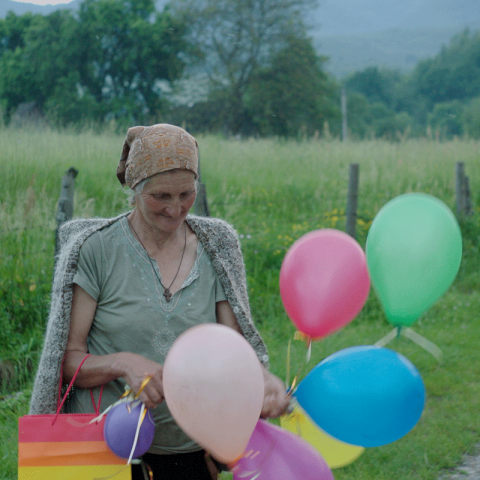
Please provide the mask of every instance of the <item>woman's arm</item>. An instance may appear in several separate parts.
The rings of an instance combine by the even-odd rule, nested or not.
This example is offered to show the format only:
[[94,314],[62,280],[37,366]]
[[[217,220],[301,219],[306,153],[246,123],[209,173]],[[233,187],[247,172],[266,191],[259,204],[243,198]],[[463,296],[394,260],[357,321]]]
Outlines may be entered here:
[[[264,418],[273,417],[277,417],[283,414],[289,405],[289,397],[287,397],[285,387],[282,381],[276,376],[271,373],[260,363],[264,376],[265,389],[264,398],[261,415]],[[234,313],[228,301],[216,302],[216,310],[217,322],[232,328],[243,335],[241,328],[238,323]]]
[[[162,380],[163,366],[131,352],[120,352],[106,355],[92,355],[84,363],[75,381],[75,386],[82,388],[92,388],[102,385],[118,378],[123,378],[134,392],[138,392],[145,377],[150,375],[151,379],[145,387],[139,397],[144,402],[148,408],[153,408],[162,402],[164,397]],[[65,382],[70,382],[78,366],[87,353],[87,339],[94,317],[97,306],[97,302],[83,289],[78,284],[74,285],[69,336],[66,349],[63,378]]]

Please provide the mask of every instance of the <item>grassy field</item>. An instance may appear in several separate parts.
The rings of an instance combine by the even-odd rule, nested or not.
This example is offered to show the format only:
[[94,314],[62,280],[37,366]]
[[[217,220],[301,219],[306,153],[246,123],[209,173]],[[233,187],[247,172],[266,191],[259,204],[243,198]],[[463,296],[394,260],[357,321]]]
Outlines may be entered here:
[[[202,182],[206,185],[211,214],[233,223],[241,237],[247,269],[252,309],[257,324],[269,348],[272,370],[285,379],[287,346],[295,331],[282,306],[278,285],[281,262],[290,245],[303,234],[318,228],[344,228],[349,163],[358,163],[360,167],[357,238],[363,247],[369,227],[378,210],[388,201],[399,194],[416,191],[431,193],[455,209],[455,163],[462,160],[470,180],[473,204],[480,205],[480,143],[466,140],[447,143],[417,140],[394,143],[376,141],[346,144],[320,141],[230,140],[208,136],[200,138]],[[27,412],[31,383],[42,342],[52,275],[56,208],[62,175],[71,165],[79,170],[75,192],[75,217],[110,216],[127,210],[126,197],[114,175],[124,138],[112,134],[0,130],[0,165],[4,183],[0,191],[0,459],[0,479],[16,479],[16,424],[18,416]],[[474,215],[461,221],[464,249],[461,268],[454,285],[436,304],[413,325],[413,329],[440,347],[445,355],[442,363],[403,336],[387,346],[411,359],[420,372],[427,387],[427,404],[421,420],[409,434],[390,445],[368,449],[351,465],[334,471],[336,480],[437,480],[440,474],[459,463],[464,453],[472,452],[480,437],[480,413],[477,405],[480,392],[479,364],[480,312],[480,210],[476,206]],[[305,368],[305,348],[301,342],[293,342],[292,368],[304,367],[304,375],[325,356],[350,346],[375,343],[391,330],[373,290],[365,307],[354,321],[339,332],[313,344],[311,361]]]

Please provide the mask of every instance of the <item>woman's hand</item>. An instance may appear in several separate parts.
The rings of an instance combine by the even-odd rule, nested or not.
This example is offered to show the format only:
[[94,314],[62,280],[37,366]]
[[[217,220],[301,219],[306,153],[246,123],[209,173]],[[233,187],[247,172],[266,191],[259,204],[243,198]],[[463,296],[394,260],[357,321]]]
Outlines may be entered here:
[[[138,397],[145,404],[147,408],[154,408],[164,401],[163,381],[163,366],[153,361],[147,359],[139,355],[127,352],[118,355],[116,363],[113,367],[121,372],[121,376],[136,395],[141,389],[141,392]],[[142,389],[142,384],[148,377],[149,379]]]
[[264,377],[265,390],[261,416],[262,418],[277,417],[283,414],[288,407],[290,398],[287,396],[285,387],[282,381],[276,376],[269,372],[266,368],[262,366]]

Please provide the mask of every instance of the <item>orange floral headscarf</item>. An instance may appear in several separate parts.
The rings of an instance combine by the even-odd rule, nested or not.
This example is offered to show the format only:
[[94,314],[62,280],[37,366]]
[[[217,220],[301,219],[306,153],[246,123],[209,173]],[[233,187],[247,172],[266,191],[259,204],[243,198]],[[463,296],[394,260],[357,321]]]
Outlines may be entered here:
[[157,124],[149,127],[139,126],[133,127],[128,130],[117,170],[117,176],[122,185],[127,185],[132,189],[143,180],[159,173],[177,169],[190,170],[198,177],[198,144],[195,138],[183,129],[174,125],[164,124]]

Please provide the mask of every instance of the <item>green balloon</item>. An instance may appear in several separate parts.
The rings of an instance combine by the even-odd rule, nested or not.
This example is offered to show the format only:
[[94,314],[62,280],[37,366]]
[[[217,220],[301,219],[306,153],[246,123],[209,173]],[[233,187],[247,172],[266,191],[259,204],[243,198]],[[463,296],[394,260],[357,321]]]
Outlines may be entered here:
[[372,283],[390,323],[397,327],[411,325],[441,297],[453,283],[460,265],[462,253],[462,240],[460,228],[453,213],[442,201],[430,195],[421,193],[411,193],[398,196],[389,202],[379,211],[372,224],[367,237],[366,250],[367,264]]

